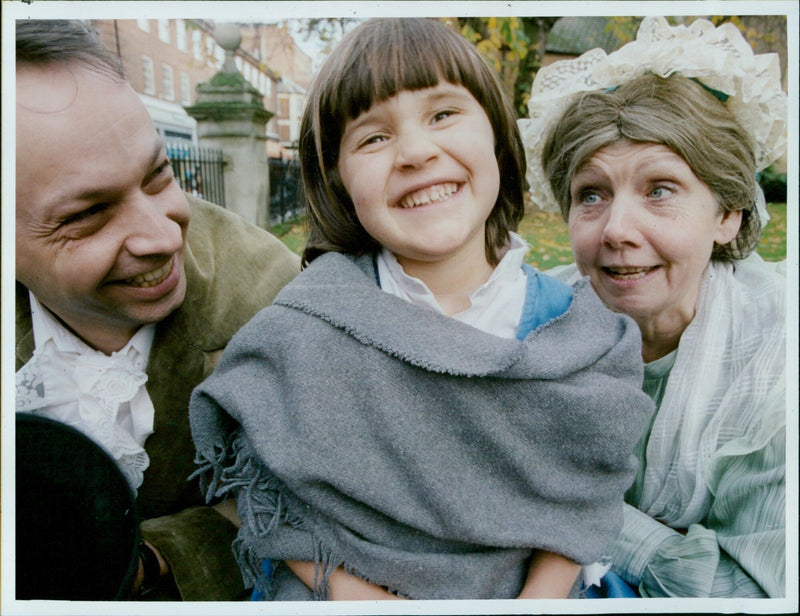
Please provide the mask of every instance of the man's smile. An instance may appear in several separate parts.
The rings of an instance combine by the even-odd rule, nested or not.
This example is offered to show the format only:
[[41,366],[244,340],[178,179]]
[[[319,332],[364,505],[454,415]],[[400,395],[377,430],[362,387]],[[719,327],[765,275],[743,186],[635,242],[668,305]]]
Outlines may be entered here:
[[124,284],[145,288],[156,286],[164,280],[169,274],[172,268],[175,259],[174,257],[165,264],[155,269],[123,280]]

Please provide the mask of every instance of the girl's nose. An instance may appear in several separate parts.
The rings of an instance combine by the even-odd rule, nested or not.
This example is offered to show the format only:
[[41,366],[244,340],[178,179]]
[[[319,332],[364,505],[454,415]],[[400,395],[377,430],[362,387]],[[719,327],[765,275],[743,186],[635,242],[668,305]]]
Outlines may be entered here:
[[189,210],[184,197],[179,193],[172,195],[162,195],[156,196],[140,195],[130,206],[129,229],[125,246],[129,253],[138,257],[161,255],[170,255],[180,250],[184,242],[185,233],[189,220]]
[[436,157],[438,153],[438,147],[426,130],[407,130],[398,136],[396,144],[396,163],[399,168],[415,168],[428,162]]

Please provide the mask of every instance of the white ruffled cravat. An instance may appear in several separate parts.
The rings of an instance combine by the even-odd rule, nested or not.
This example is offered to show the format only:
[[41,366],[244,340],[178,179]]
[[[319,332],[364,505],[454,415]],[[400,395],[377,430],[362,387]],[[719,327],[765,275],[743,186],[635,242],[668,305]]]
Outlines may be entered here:
[[36,348],[32,357],[16,374],[16,411],[39,414],[75,427],[101,445],[116,460],[134,491],[142,484],[144,471],[149,466],[149,458],[144,449],[144,442],[153,431],[154,409],[145,386],[148,377],[144,372],[152,343],[155,325],[142,327],[123,349],[108,356],[90,347],[65,328],[31,295],[31,308]]

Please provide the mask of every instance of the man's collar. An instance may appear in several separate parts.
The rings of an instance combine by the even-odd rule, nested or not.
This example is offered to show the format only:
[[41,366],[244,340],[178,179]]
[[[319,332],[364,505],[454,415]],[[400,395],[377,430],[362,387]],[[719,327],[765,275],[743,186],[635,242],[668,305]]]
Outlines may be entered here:
[[[29,291],[29,298],[33,335],[36,348],[42,348],[46,342],[51,340],[61,352],[80,354],[91,354],[104,355],[99,351],[95,350],[66,327],[51,311],[41,304],[33,293]],[[122,349],[111,354],[110,357],[115,357],[132,354],[145,364],[139,368],[144,369],[152,346],[155,330],[155,326],[151,324],[140,328]]]

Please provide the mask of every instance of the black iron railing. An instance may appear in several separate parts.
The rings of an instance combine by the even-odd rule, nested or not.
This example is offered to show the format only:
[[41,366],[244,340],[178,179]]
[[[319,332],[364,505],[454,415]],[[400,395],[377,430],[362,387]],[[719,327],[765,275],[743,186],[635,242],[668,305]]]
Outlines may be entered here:
[[166,146],[168,155],[172,163],[175,177],[184,191],[221,206],[225,207],[224,175],[223,171],[225,163],[221,149],[213,148],[198,147],[187,141],[167,141]]

